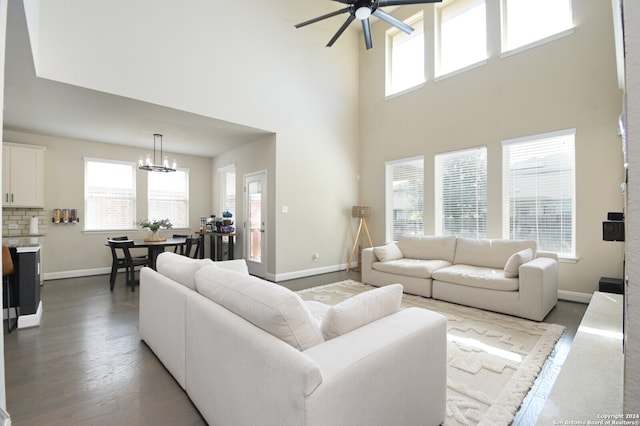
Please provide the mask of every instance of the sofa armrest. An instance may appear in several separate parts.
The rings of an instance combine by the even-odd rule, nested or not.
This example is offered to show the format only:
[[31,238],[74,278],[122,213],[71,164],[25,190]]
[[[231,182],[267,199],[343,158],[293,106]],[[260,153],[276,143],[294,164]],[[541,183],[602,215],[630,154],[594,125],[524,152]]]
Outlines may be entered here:
[[372,247],[370,247],[362,250],[361,278],[363,283],[367,283],[371,282],[371,273],[373,269],[372,266],[374,262],[378,262],[376,256]]
[[390,424],[429,424],[438,425],[444,421],[446,397],[446,351],[447,341],[446,318],[438,313],[418,308],[408,308],[306,350],[305,354],[319,365],[324,382],[309,396],[307,405],[309,424],[317,425]]
[[548,312],[556,305],[558,298],[558,290],[559,268],[558,261],[550,257],[538,257],[520,266],[519,271],[519,283],[520,299],[529,301],[526,308],[531,310],[525,317],[537,320],[542,321]]
[[194,292],[187,287],[172,280],[148,267],[143,267],[140,272],[139,319],[139,330],[141,337],[171,373],[182,388],[185,388],[185,333],[186,303],[187,295]]

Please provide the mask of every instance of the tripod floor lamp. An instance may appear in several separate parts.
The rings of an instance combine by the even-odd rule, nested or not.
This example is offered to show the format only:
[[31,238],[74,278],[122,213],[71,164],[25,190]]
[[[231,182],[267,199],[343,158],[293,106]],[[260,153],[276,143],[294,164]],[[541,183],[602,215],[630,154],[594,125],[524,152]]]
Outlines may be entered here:
[[[368,239],[369,246],[373,247],[372,241],[366,224],[366,217],[370,215],[371,211],[371,207],[359,206],[352,206],[352,217],[360,219],[360,221],[349,260],[347,268],[347,272],[350,270],[354,255],[359,242],[363,237],[362,231],[364,230]],[[358,266],[359,266],[361,261],[360,258],[360,253],[359,251]]]

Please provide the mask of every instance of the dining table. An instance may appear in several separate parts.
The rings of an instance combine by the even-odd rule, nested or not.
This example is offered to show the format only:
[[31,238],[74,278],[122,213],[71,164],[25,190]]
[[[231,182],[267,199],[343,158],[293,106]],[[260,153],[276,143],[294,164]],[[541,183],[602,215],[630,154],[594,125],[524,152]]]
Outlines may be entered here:
[[136,239],[132,240],[134,243],[134,248],[147,248],[148,251],[149,265],[152,269],[156,270],[156,259],[158,255],[164,251],[166,247],[173,247],[183,245],[186,243],[186,237],[168,237],[162,241],[146,241],[143,239]]

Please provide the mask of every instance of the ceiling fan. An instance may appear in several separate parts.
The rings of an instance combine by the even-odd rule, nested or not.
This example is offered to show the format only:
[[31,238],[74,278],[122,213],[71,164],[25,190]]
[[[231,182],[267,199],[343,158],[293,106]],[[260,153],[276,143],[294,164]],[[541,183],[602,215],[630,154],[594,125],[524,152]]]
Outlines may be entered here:
[[390,6],[434,3],[443,1],[441,0],[331,0],[341,3],[349,5],[344,8],[297,24],[295,27],[298,28],[344,13],[349,13],[348,18],[328,43],[326,47],[331,47],[353,21],[357,18],[362,22],[365,43],[367,50],[373,47],[369,17],[372,15],[382,20],[408,34],[413,33],[413,28],[380,9],[381,7]]

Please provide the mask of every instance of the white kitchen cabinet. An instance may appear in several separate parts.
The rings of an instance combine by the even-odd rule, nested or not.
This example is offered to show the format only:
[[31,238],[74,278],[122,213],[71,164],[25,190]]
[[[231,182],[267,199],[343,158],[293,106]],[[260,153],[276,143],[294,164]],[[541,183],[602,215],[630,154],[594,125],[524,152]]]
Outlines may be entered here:
[[2,202],[3,206],[8,207],[44,207],[44,154],[45,148],[36,146],[9,143],[3,142],[2,177],[2,189],[3,187]]

